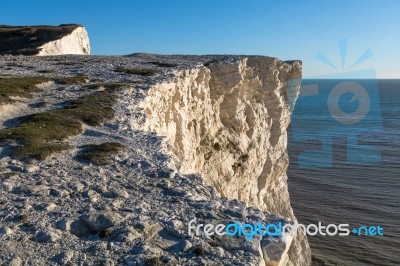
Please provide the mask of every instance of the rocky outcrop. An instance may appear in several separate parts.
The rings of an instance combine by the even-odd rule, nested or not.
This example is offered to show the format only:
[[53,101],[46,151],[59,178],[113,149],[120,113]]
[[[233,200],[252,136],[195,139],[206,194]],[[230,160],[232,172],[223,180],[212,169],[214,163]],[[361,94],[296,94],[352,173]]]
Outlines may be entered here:
[[[197,223],[227,224],[233,221],[253,224],[261,221],[266,224],[289,223],[295,220],[287,192],[286,175],[287,162],[286,145],[286,128],[290,121],[290,114],[298,93],[301,74],[301,62],[284,62],[270,57],[222,56],[162,56],[137,54],[130,57],[62,56],[38,57],[0,56],[0,74],[9,77],[40,77],[56,81],[42,84],[30,94],[17,97],[10,94],[12,108],[0,116],[0,132],[7,141],[1,141],[0,149],[0,264],[48,265],[52,264],[125,265],[218,265],[308,265],[310,258],[310,251],[305,238],[255,236],[249,241],[243,237],[192,235],[188,234],[188,223],[195,218]],[[81,130],[68,138],[55,141],[66,149],[61,152],[54,152],[42,161],[23,161],[13,157],[13,151],[22,144],[10,137],[9,130],[19,126],[27,116],[35,114],[53,121],[50,115],[62,110],[85,116]],[[87,107],[82,113],[70,108],[72,102],[76,106],[106,90],[112,93],[113,102],[105,101],[100,105],[115,112],[104,124],[92,124]],[[118,143],[123,149],[109,157],[106,164],[91,164],[79,158],[88,146],[99,146],[106,143]],[[68,76],[76,75],[76,65],[89,83],[59,82],[61,73]],[[60,127],[50,128],[45,132],[50,137]]]
[[[178,168],[183,173],[201,173],[208,184],[213,185],[223,197],[238,199],[267,211],[295,219],[291,206],[288,192],[286,171],[288,166],[287,143],[287,128],[290,122],[290,115],[300,87],[301,71],[301,63],[297,61],[283,62],[274,58],[262,57],[249,57],[229,61],[207,62],[205,66],[180,72],[173,81],[158,84],[153,87],[143,106],[147,116],[146,129],[158,133],[167,137],[168,150],[177,156]],[[305,265],[310,263],[310,251],[305,239],[295,239],[289,252],[291,262],[295,265]]]
[[66,25],[54,26],[0,26],[0,54],[19,55],[37,55],[41,56],[70,54],[85,55],[90,55],[90,45],[87,31],[82,25],[72,24],[64,24]]

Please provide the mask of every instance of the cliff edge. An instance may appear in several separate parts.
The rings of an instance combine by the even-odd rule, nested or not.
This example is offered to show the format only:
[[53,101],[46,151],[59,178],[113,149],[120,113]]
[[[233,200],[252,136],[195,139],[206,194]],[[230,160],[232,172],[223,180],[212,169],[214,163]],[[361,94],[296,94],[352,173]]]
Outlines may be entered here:
[[[146,128],[168,138],[167,149],[177,156],[180,171],[187,174],[200,172],[207,183],[215,187],[221,196],[240,200],[268,212],[295,219],[288,192],[286,171],[288,166],[287,141],[287,128],[290,123],[290,116],[299,92],[302,73],[300,61],[283,62],[275,58],[254,56],[225,58],[220,56],[206,62],[205,66],[179,73],[173,81],[154,85],[143,107],[147,115]],[[290,261],[295,265],[305,265],[310,263],[309,259],[310,255],[308,244],[304,236],[298,235],[291,244],[289,252]]]
[[0,55],[36,55],[40,56],[59,55],[71,54],[82,55],[90,55],[90,44],[88,34],[86,30],[82,25],[76,24],[63,24],[58,26],[14,26],[0,25]]
[[272,57],[256,56],[167,56],[144,54],[136,54],[129,57],[91,56],[50,56],[42,57],[0,56],[0,147],[0,264],[26,265],[57,265],[74,264],[97,265],[269,265],[309,265],[311,257],[306,237],[255,235],[248,239],[243,236],[234,236],[188,232],[190,221],[193,225],[241,223],[286,224],[296,221],[288,195],[286,170],[288,166],[286,129],[300,88],[301,61],[285,62]]

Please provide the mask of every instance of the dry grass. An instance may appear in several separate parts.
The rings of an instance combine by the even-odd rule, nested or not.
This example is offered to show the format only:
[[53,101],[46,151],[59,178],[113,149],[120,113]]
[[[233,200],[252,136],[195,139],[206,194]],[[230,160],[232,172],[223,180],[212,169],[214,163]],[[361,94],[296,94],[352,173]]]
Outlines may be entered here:
[[119,143],[115,142],[107,142],[99,145],[88,145],[84,147],[84,149],[78,157],[78,158],[91,163],[98,165],[102,165],[109,164],[111,159],[111,156],[120,152],[123,147],[123,145]]
[[0,104],[5,104],[15,102],[10,98],[14,96],[25,97],[27,98],[30,97],[32,93],[37,92],[40,90],[37,86],[39,84],[50,81],[50,79],[42,77],[20,77],[16,78],[0,78]]
[[[40,91],[40,89],[36,86],[38,85],[52,80],[53,79],[42,77],[12,77],[10,78],[0,78],[0,104],[6,104],[15,102],[11,98],[16,96],[28,98],[32,96],[32,93]],[[78,76],[74,77],[67,77],[59,78],[54,80],[58,84],[65,85],[80,84],[84,83],[88,80],[88,76]]]
[[11,128],[0,130],[0,141],[8,141],[17,142],[19,145],[12,154],[13,157],[19,159],[32,159],[43,160],[53,153],[68,149],[68,144],[61,142],[69,137],[77,135],[82,132],[82,123],[97,127],[114,116],[114,111],[112,107],[115,101],[115,96],[112,90],[105,90],[88,95],[78,99],[71,100],[66,102],[66,107],[62,109],[58,109],[26,116],[20,119],[20,123],[16,126]]
[[114,72],[126,74],[138,75],[145,76],[155,76],[157,73],[158,72],[152,69],[130,69],[119,67],[115,69]]
[[151,64],[155,65],[159,67],[177,67],[178,65],[173,63],[169,63],[161,62],[154,61],[152,62],[148,62]]

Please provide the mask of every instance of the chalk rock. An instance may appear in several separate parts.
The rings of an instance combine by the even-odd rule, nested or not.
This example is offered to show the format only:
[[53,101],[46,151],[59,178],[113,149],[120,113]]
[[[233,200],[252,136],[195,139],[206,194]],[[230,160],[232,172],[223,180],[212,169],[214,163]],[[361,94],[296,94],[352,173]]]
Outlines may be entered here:
[[90,55],[90,44],[88,34],[86,30],[82,25],[74,24],[65,24],[58,26],[0,26],[0,55],[4,54],[19,55],[36,55],[40,56],[59,55],[71,54],[84,55]]

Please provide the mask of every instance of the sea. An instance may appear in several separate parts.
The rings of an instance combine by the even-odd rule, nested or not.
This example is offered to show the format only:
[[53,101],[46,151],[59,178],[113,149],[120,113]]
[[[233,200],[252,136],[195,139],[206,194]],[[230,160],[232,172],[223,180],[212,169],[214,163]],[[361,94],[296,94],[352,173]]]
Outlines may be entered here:
[[313,265],[400,265],[400,80],[388,79],[311,79],[302,81],[302,91],[296,103],[288,133],[288,150],[290,162],[288,172],[288,184],[292,207],[300,223],[305,224],[348,224],[350,230],[354,228],[378,226],[383,227],[382,235],[365,234],[364,229],[346,236],[308,236],[313,258]]

